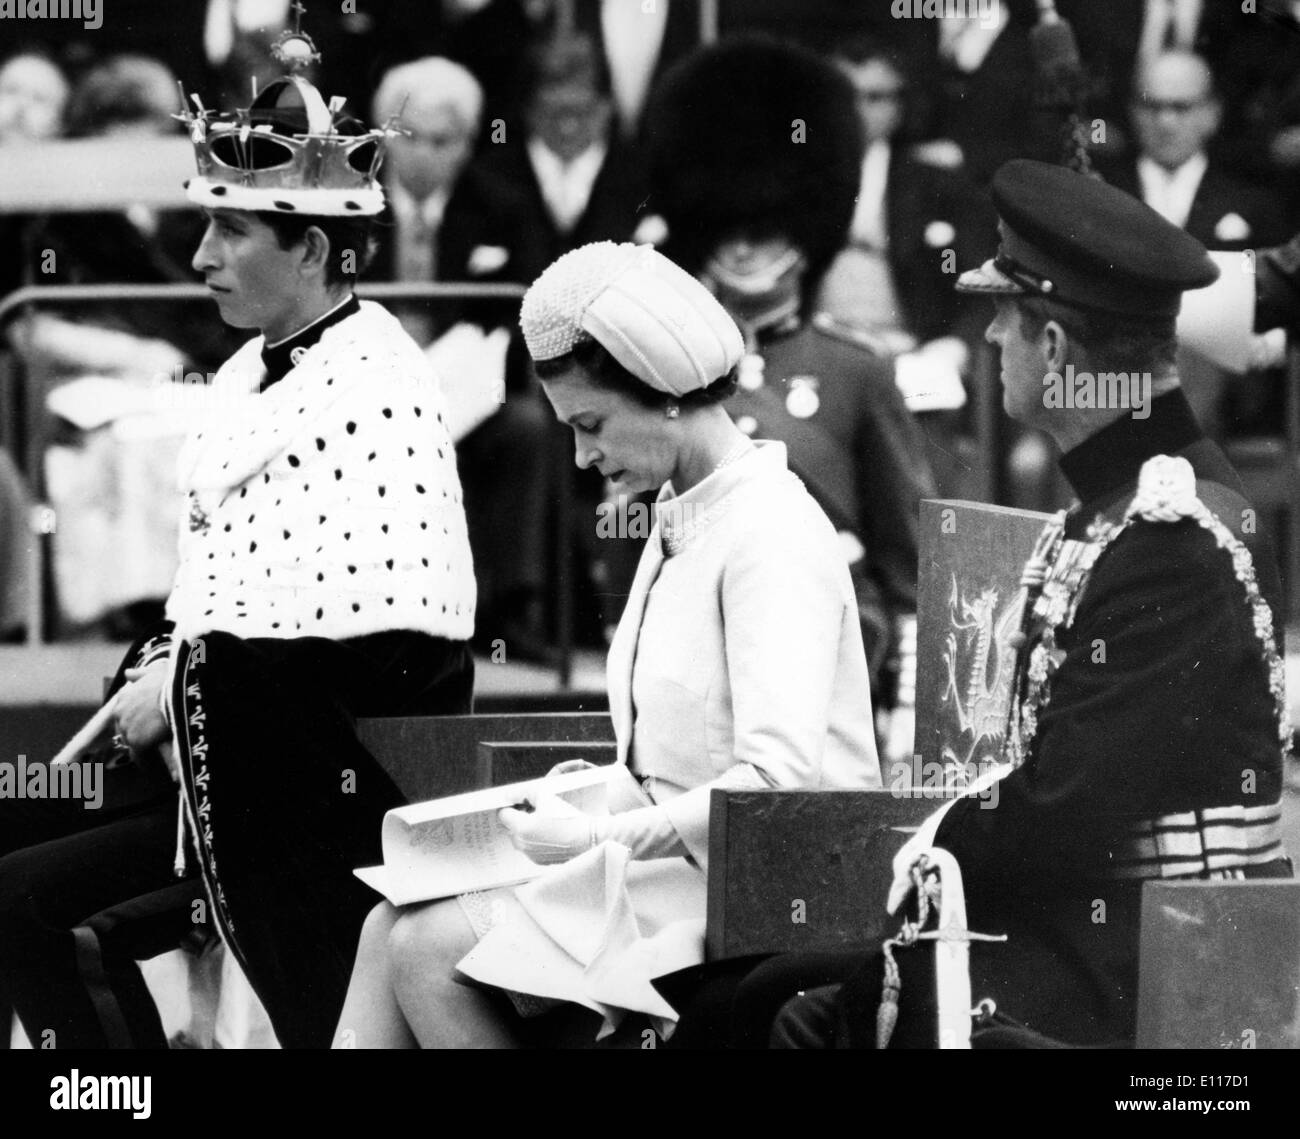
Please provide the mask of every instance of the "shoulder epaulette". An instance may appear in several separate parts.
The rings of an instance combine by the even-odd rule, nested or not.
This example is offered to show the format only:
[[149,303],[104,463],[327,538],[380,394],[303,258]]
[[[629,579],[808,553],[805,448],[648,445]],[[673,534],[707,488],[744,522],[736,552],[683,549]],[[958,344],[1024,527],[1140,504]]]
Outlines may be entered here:
[[1176,522],[1183,519],[1199,517],[1206,508],[1197,495],[1197,482],[1194,470],[1186,459],[1178,456],[1157,455],[1144,462],[1139,475],[1137,491],[1125,511],[1125,519],[1138,517],[1151,522]]
[[1194,468],[1183,457],[1159,455],[1147,460],[1141,468],[1137,492],[1125,512],[1125,526],[1114,529],[1115,538],[1136,518],[1152,522],[1169,522],[1192,519],[1212,536],[1217,546],[1229,556],[1233,574],[1243,587],[1251,613],[1254,633],[1260,644],[1277,712],[1278,738],[1285,759],[1292,747],[1292,732],[1286,695],[1285,668],[1275,636],[1272,610],[1260,591],[1251,552],[1198,497]]

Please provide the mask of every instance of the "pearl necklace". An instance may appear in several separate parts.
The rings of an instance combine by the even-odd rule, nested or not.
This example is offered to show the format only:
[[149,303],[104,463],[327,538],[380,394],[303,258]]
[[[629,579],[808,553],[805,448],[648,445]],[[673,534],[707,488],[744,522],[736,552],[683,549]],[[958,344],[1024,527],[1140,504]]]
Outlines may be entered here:
[[[676,518],[671,511],[666,511],[660,522],[662,547],[666,556],[672,556],[678,553],[703,529],[728,509],[734,497],[734,491],[702,511],[697,511],[693,502],[679,504],[682,513]],[[714,473],[735,463],[755,448],[750,439],[742,439],[714,466]]]

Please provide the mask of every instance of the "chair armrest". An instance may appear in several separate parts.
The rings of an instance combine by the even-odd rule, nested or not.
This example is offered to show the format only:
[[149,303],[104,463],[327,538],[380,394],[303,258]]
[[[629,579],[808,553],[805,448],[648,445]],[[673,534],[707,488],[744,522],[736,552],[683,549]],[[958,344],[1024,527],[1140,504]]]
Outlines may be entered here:
[[799,950],[826,950],[878,943],[897,924],[884,912],[894,854],[939,803],[934,798],[903,798],[888,789],[867,790],[763,791],[713,790],[711,799],[706,951],[709,960]]
[[380,718],[358,720],[358,738],[411,803],[466,792],[491,784],[483,781],[478,746],[483,741],[563,741],[569,743],[614,741],[612,724],[607,713],[500,714]]
[[583,760],[598,766],[612,765],[617,759],[617,744],[613,741],[483,741],[478,744],[478,779],[480,787],[496,787],[543,777],[556,765],[567,760]]
[[1238,881],[1147,881],[1142,887],[1136,1043],[1139,1048],[1296,1048],[1300,1041],[1300,881],[1281,879]]

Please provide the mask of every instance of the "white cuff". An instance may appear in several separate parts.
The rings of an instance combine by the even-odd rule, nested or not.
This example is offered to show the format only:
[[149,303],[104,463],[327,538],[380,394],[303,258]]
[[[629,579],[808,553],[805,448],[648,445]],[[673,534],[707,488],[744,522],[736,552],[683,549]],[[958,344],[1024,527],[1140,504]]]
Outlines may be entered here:
[[688,851],[664,809],[659,806],[651,806],[609,816],[595,821],[594,830],[597,842],[612,840],[626,846],[634,859],[652,859],[687,856]]

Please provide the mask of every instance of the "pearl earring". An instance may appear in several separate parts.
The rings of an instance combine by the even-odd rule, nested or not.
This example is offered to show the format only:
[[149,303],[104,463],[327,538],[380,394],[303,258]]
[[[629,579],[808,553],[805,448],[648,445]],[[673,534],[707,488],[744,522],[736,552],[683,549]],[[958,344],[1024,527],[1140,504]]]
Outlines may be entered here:
[[665,410],[666,417],[670,419],[677,419],[680,414],[680,408],[678,404],[674,402],[668,404]]

